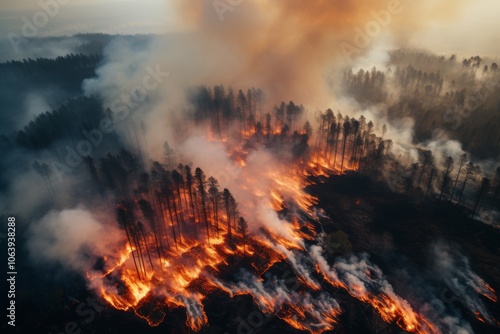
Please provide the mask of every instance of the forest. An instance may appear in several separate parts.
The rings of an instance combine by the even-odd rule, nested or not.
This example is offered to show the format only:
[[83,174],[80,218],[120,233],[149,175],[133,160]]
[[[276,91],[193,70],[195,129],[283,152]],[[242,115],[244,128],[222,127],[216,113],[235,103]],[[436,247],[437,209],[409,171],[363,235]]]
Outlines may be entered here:
[[[46,257],[33,267],[28,263],[19,266],[29,274],[42,267],[62,277],[65,291],[48,277],[33,280],[28,274],[19,283],[29,287],[21,304],[37,310],[24,316],[44,331],[59,331],[58,313],[67,321],[75,320],[77,302],[92,294],[106,306],[100,321],[78,324],[87,330],[140,330],[217,333],[239,329],[242,322],[226,321],[225,312],[233,312],[232,320],[255,311],[270,317],[267,332],[299,333],[390,332],[438,333],[472,329],[492,334],[498,327],[495,289],[500,288],[495,267],[500,206],[500,92],[498,63],[475,55],[464,59],[405,48],[391,51],[385,68],[344,69],[334,87],[335,97],[329,109],[313,109],[301,100],[278,101],[263,88],[197,84],[186,88],[179,104],[158,104],[153,92],[136,105],[126,119],[121,119],[102,93],[88,94],[82,82],[101,76],[108,60],[105,45],[122,38],[140,49],[150,42],[147,36],[81,35],[80,52],[58,57],[8,61],[0,64],[0,100],[5,107],[0,130],[1,168],[0,190],[2,198],[10,199],[8,211],[26,207],[25,219],[33,224],[22,228],[23,257],[38,252]],[[442,300],[442,286],[452,286],[457,302],[445,303],[440,310],[428,300]],[[398,120],[411,118],[411,142],[401,140]],[[48,110],[33,112],[25,103],[32,95],[43,99]],[[433,258],[451,263],[438,275],[432,275]],[[91,136],[102,128],[102,119],[109,120],[109,130],[93,142]],[[462,248],[446,245],[448,233],[462,243]],[[68,254],[54,255],[53,247],[72,248]],[[43,288],[39,303],[33,303],[32,297]],[[466,256],[474,257],[478,264],[471,267]],[[154,128],[155,123],[167,125],[168,130]],[[83,142],[91,147],[84,155]],[[474,243],[481,236],[485,243]],[[61,300],[72,302],[69,308]]]

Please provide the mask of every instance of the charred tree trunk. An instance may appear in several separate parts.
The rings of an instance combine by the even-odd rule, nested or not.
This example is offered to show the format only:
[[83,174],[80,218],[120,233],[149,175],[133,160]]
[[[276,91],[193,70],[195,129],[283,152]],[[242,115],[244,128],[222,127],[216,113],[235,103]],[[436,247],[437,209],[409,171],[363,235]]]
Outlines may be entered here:
[[146,251],[150,264],[152,270],[154,271],[154,268],[153,264],[148,247],[146,246],[148,245],[145,236],[142,223],[140,222],[138,222],[138,225],[139,231],[142,237],[145,247]]
[[467,156],[465,154],[461,156],[460,163],[456,178],[454,182],[454,184],[449,201],[451,202],[453,198],[456,188],[461,172],[462,168],[466,161]]
[[480,201],[483,195],[488,192],[488,189],[490,185],[490,180],[487,178],[483,178],[478,193],[473,211],[471,215],[471,219],[473,219],[475,215],[479,208]]
[[136,257],[134,254],[134,248],[135,248],[131,240],[130,235],[130,234],[127,227],[125,227],[125,229],[128,241],[131,249],[131,253],[133,258],[134,265],[136,269],[136,271],[140,280],[142,280],[141,275],[138,268],[137,264]]
[[425,197],[426,199],[428,196],[428,194],[432,184],[436,170],[433,168],[431,171],[429,178],[428,185],[427,184],[427,189]]

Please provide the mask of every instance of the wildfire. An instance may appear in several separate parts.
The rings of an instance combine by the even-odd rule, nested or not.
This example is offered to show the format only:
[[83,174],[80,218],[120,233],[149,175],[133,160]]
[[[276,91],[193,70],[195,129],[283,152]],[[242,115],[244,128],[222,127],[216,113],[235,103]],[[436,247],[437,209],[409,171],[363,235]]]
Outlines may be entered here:
[[327,177],[333,174],[338,174],[343,173],[347,171],[357,171],[359,167],[359,163],[355,162],[345,162],[342,166],[339,161],[334,162],[327,158],[323,155],[318,152],[313,152],[307,164],[306,174],[318,177],[321,176]]
[[[249,151],[243,143],[257,137],[283,136],[277,129],[258,134],[254,127],[240,132],[242,142],[229,146],[227,136],[210,134],[208,140],[224,142],[228,148],[228,154],[242,171],[245,180],[241,188],[252,193],[253,203],[240,206],[243,216],[253,220],[261,220],[260,228],[249,231],[244,218],[236,219],[236,206],[226,193],[221,201],[215,180],[209,180],[211,186],[205,194],[204,179],[197,170],[198,184],[182,188],[179,182],[168,191],[158,192],[154,208],[149,208],[145,201],[139,202],[145,219],[149,219],[154,233],[148,234],[141,225],[129,222],[126,209],[121,212],[128,239],[114,262],[106,258],[106,270],[88,273],[88,278],[110,305],[121,310],[131,309],[152,326],[157,326],[166,317],[161,307],[153,308],[144,306],[158,301],[170,308],[183,307],[187,313],[186,325],[194,331],[198,331],[209,322],[202,302],[213,289],[225,291],[232,297],[238,295],[250,295],[264,313],[276,316],[298,330],[317,334],[333,329],[342,311],[337,301],[322,289],[318,276],[334,288],[346,290],[351,296],[372,306],[384,321],[396,324],[406,331],[416,333],[440,333],[438,326],[412,308],[409,302],[396,294],[379,269],[366,259],[353,257],[331,266],[323,257],[321,248],[315,244],[319,237],[312,219],[317,198],[303,191],[311,176],[326,176],[359,169],[359,147],[344,162],[345,140],[341,160],[331,156],[332,146],[326,150],[329,154],[313,149],[308,159],[287,162],[278,167],[263,168],[258,175],[247,171]],[[265,280],[261,277],[280,261],[287,261],[298,279],[300,288],[289,290],[281,279]],[[226,282],[220,278],[221,273],[235,270],[229,266],[242,262],[249,263],[253,271],[242,271],[237,282]],[[496,302],[494,290],[485,283],[479,293]],[[161,178],[163,171],[157,166],[160,189],[169,181],[169,177]],[[162,221],[156,221],[147,214],[155,210],[161,212]],[[252,186],[263,178],[270,189],[260,189]],[[206,240],[198,236],[206,230]],[[172,172],[174,182],[179,178]],[[484,321],[478,312],[478,319]]]
[[[316,245],[313,251],[317,262],[316,269],[331,285],[347,290],[351,296],[371,305],[379,313],[383,320],[389,323],[395,322],[403,329],[410,332],[419,333],[441,333],[437,326],[423,316],[414,311],[407,301],[395,294],[391,286],[381,277],[381,273],[379,269],[368,263],[366,259],[358,259],[353,257],[345,264],[342,263],[333,268],[328,265],[325,259],[320,256],[321,250]],[[366,270],[359,270],[364,267]]]
[[[211,240],[210,244],[204,243],[194,239],[184,238],[182,243],[176,249],[171,247],[164,256],[161,269],[147,271],[145,277],[140,277],[133,268],[132,249],[129,245],[125,246],[116,265],[111,267],[101,275],[94,273],[87,278],[100,286],[99,290],[104,300],[117,309],[124,310],[133,309],[136,314],[147,321],[152,326],[157,326],[164,318],[153,319],[152,315],[144,314],[141,308],[144,303],[155,296],[162,296],[166,305],[172,307],[185,307],[188,312],[187,324],[193,331],[197,331],[208,322],[202,303],[205,296],[198,291],[201,289],[200,282],[206,280],[210,273],[217,273],[220,268],[227,266],[227,258],[235,255],[252,257],[257,271],[263,273],[274,263],[283,257],[258,240],[253,240],[244,247],[240,245],[228,246],[225,241],[226,230],[222,227],[223,231],[218,237]],[[260,268],[258,263],[262,263],[266,267]],[[155,257],[155,262],[160,260]],[[260,251],[256,252],[257,247]]]
[[476,291],[477,293],[482,295],[487,298],[493,302],[497,302],[497,297],[493,288],[483,280],[481,278],[477,277],[478,282],[478,286],[476,287]]

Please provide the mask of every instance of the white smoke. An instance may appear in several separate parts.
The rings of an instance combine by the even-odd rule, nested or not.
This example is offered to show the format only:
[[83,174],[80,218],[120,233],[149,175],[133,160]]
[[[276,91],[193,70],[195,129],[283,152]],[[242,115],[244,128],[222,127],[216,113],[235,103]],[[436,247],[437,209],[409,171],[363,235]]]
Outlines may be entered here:
[[[414,308],[404,299],[397,295],[394,291],[392,286],[384,277],[380,268],[370,262],[366,253],[359,256],[352,255],[346,258],[338,258],[331,267],[322,255],[323,249],[319,246],[312,246],[310,249],[311,256],[315,261],[320,272],[327,277],[332,284],[344,286],[353,297],[363,300],[363,296],[370,295],[381,305],[385,305],[386,302],[383,296],[389,297],[396,304],[398,309],[402,310],[406,314],[414,314]],[[439,315],[431,304],[426,304],[418,309],[435,324],[419,323],[422,328],[430,330],[431,326],[437,325],[440,330],[444,333],[464,334],[473,332],[469,324],[465,321],[455,316],[444,313]]]
[[[217,285],[233,295],[250,294],[255,302],[263,312],[269,316],[275,314],[279,316],[282,309],[288,306],[292,308],[291,318],[295,321],[299,321],[304,328],[312,332],[332,329],[336,318],[340,314],[341,309],[337,301],[326,292],[324,291],[314,296],[307,292],[299,292],[294,289],[287,288],[284,281],[275,277],[265,282],[261,279],[248,271],[241,270],[236,278],[236,282],[226,282],[213,278]],[[300,312],[294,313],[295,308],[300,309]]]
[[123,244],[123,234],[115,226],[114,222],[110,224],[103,216],[96,216],[82,207],[73,209],[67,209],[60,211],[50,211],[41,219],[30,226],[29,233],[30,237],[28,246],[33,258],[58,262],[68,268],[78,271],[83,274],[93,266],[99,257],[116,257],[118,251]]
[[480,297],[481,296],[497,301],[497,297],[493,291],[489,289],[489,285],[470,268],[469,260],[464,256],[455,250],[453,250],[448,246],[441,243],[433,245],[431,250],[434,261],[434,269],[436,274],[443,279],[446,285],[462,304],[472,313],[478,315],[489,324],[498,325],[498,322],[491,314]]

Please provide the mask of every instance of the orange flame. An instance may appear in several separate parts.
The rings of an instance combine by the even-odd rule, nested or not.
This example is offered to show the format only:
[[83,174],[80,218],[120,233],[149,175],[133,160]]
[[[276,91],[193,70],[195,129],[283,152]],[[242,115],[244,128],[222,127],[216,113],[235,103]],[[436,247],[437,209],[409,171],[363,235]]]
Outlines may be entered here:
[[[99,290],[104,300],[117,309],[126,310],[132,308],[137,315],[145,319],[152,326],[158,325],[164,318],[146,315],[141,307],[153,297],[161,297],[168,307],[185,307],[188,313],[186,325],[194,331],[198,331],[209,322],[202,303],[207,294],[214,289],[220,289],[232,295],[250,294],[265,313],[273,313],[297,330],[319,333],[333,329],[341,310],[337,303],[327,297],[315,302],[308,292],[290,292],[285,299],[280,299],[276,292],[258,294],[247,288],[226,286],[215,278],[222,269],[229,266],[229,258],[251,258],[251,264],[258,278],[278,261],[286,260],[296,267],[296,272],[302,285],[310,291],[317,292],[321,290],[320,284],[309,276],[310,272],[301,272],[293,262],[298,254],[304,254],[306,250],[305,242],[316,239],[315,227],[310,223],[301,221],[298,217],[301,211],[310,217],[314,216],[311,209],[317,202],[317,198],[304,192],[309,176],[325,176],[358,169],[358,164],[345,162],[343,166],[332,162],[317,152],[313,152],[307,161],[299,161],[278,170],[268,171],[264,177],[272,183],[271,191],[267,193],[260,189],[254,189],[255,197],[267,199],[262,202],[277,213],[287,208],[295,210],[294,217],[282,225],[281,231],[264,228],[248,237],[243,245],[243,236],[233,231],[232,242],[228,242],[228,230],[221,223],[219,236],[213,236],[208,244],[186,235],[176,248],[172,246],[163,253],[161,259],[155,256],[153,240],[145,245],[153,256],[154,269],[146,270],[146,275],[140,278],[134,267],[133,256],[137,250],[126,244],[115,263],[107,262],[108,269],[101,274],[94,272],[87,274],[89,280],[100,286]],[[362,285],[348,284],[338,278],[325,261],[316,264],[316,271],[329,283],[335,287],[345,289],[351,296],[371,305],[380,315],[383,320],[389,323],[395,322],[404,330],[415,333],[441,333],[436,325],[412,309],[408,302],[389,289],[382,289],[376,293],[367,291]],[[248,152],[243,149],[243,143],[235,143],[230,149],[230,155],[241,168],[246,168]],[[250,139],[256,135],[255,129],[241,132],[242,141]],[[483,294],[496,302],[494,290],[486,284]],[[208,140],[228,142],[227,138],[210,135]],[[252,217],[253,212],[244,212],[245,217]],[[370,280],[371,272],[365,272],[366,277]],[[190,215],[186,208],[185,216]],[[359,197],[355,203],[360,203]]]

